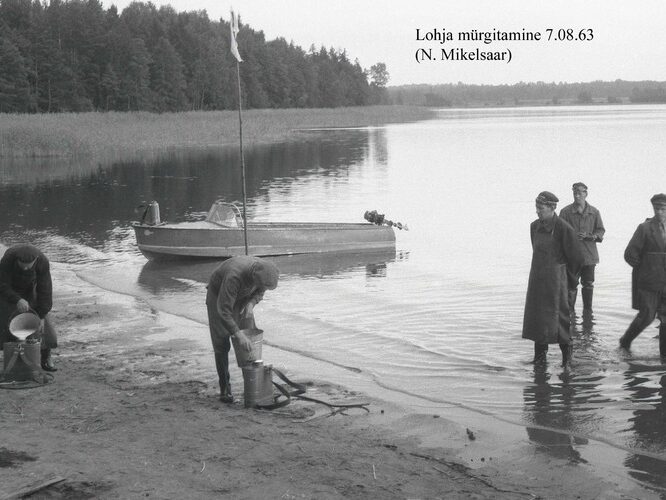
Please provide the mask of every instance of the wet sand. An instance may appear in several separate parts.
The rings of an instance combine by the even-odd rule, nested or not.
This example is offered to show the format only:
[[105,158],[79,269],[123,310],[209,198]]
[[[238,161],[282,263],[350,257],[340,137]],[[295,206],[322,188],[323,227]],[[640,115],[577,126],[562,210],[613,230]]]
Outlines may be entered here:
[[[243,408],[241,372],[233,366],[231,374],[236,403],[228,406],[219,402],[214,365],[206,325],[158,311],[140,299],[103,290],[78,278],[73,267],[56,263],[52,265],[55,290],[52,318],[60,334],[60,345],[54,356],[58,369],[51,384],[28,390],[0,390],[0,497],[51,476],[63,480],[36,493],[30,498],[324,498],[660,498],[660,492],[646,489],[628,478],[625,471],[603,466],[610,453],[621,453],[601,443],[588,443],[599,457],[594,465],[571,457],[571,436],[562,435],[551,444],[564,450],[562,454],[540,453],[523,428],[456,406],[434,412],[418,399],[378,389],[371,376],[266,346],[262,355],[296,382],[305,383],[310,397],[341,404],[368,403],[369,413],[359,409],[337,414],[322,404],[298,400],[274,412]],[[364,390],[373,385],[372,398]]]

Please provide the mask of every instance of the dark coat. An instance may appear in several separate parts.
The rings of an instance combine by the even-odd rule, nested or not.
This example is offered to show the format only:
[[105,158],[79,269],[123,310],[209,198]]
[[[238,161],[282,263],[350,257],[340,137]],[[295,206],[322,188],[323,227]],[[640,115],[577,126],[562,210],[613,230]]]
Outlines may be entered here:
[[574,230],[567,222],[555,215],[551,226],[545,228],[538,219],[529,226],[533,250],[525,307],[522,337],[540,343],[561,343],[569,339],[570,322],[568,300],[567,269],[571,272],[578,272],[583,261],[580,245]]
[[215,269],[209,281],[206,303],[209,308],[216,311],[222,326],[229,336],[239,330],[241,312],[257,292],[259,288],[274,289],[277,285],[279,272],[272,262],[256,257],[248,256],[237,256],[226,260]]
[[[31,245],[17,245],[7,249],[0,262],[0,299],[13,306],[22,298],[30,302],[31,306],[40,317],[44,318],[52,308],[52,281],[50,273],[50,262],[39,249]],[[18,256],[29,254],[37,260],[32,269],[25,271],[20,270],[17,264]]]
[[[49,260],[40,250],[31,245],[18,245],[8,248],[0,261],[0,347],[4,341],[14,340],[9,332],[8,325],[9,320],[16,310],[16,303],[21,299],[27,300],[34,311],[43,319],[47,316],[52,307],[52,283]],[[32,269],[25,271],[20,270],[17,264],[20,255],[24,258],[30,256],[37,259]],[[47,337],[46,344],[49,348],[57,346],[55,332],[48,321],[45,326]]]
[[633,267],[632,278],[632,308],[639,309],[637,289],[652,292],[666,292],[666,244],[662,238],[657,219],[653,217],[638,226],[628,245],[625,250],[624,257],[625,261]]

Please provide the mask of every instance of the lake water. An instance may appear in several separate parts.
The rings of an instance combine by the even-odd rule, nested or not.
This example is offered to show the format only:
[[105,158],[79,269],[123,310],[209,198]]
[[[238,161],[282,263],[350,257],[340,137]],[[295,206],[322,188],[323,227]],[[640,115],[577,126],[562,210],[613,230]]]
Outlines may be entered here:
[[[666,190],[666,106],[608,106],[466,110],[441,110],[435,120],[373,128],[295,133],[293,142],[246,149],[249,220],[362,222],[365,210],[377,210],[409,226],[409,232],[397,231],[396,252],[359,255],[280,258],[281,283],[257,309],[257,318],[272,317],[277,324],[260,324],[269,343],[327,362],[362,369],[384,387],[422,399],[425,405],[452,405],[493,416],[500,421],[524,424],[531,443],[553,445],[550,452],[582,461],[589,440],[606,443],[620,451],[622,464],[631,476],[666,492],[666,367],[659,362],[657,330],[651,326],[633,343],[631,355],[618,351],[618,340],[636,313],[630,307],[630,269],[621,256],[637,225],[652,215],[650,196]],[[81,275],[104,287],[141,297],[160,309],[205,323],[204,285],[216,263],[158,265],[147,263],[136,247],[130,221],[139,219],[135,209],[143,200],[159,200],[163,221],[192,220],[203,216],[214,199],[241,200],[238,148],[201,151],[176,151],[158,158],[102,166],[67,162],[3,162],[0,177],[1,242],[8,244],[30,238],[54,260],[76,265]],[[593,321],[582,322],[578,303],[573,373],[562,374],[559,349],[552,345],[547,372],[535,374],[531,364],[533,342],[521,339],[522,316],[531,256],[529,225],[535,218],[534,197],[544,189],[560,196],[560,208],[571,201],[571,183],[583,180],[589,187],[588,202],[600,209],[607,231],[599,252]]]

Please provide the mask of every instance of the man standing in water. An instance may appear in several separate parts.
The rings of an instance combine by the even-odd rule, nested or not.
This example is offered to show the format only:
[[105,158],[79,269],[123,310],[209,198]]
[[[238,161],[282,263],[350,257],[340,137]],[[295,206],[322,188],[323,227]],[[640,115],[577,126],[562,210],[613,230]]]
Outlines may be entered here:
[[572,185],[574,202],[561,210],[559,216],[573,227],[581,244],[581,249],[583,256],[583,261],[579,274],[569,273],[568,278],[568,295],[570,312],[573,316],[576,301],[578,284],[580,280],[582,287],[583,317],[591,317],[592,311],[593,290],[595,277],[595,267],[599,262],[599,256],[597,248],[597,242],[602,242],[605,231],[599,210],[586,202],[588,188],[584,183],[578,182]]
[[578,272],[582,261],[580,246],[574,229],[565,221],[555,214],[556,203],[560,200],[553,194],[544,190],[535,199],[538,219],[531,223],[530,232],[533,251],[525,308],[522,337],[534,341],[534,364],[543,364],[546,360],[549,344],[559,344],[562,355],[562,367],[569,368],[572,355],[572,342],[570,332],[570,318],[568,298],[567,271]]
[[651,324],[658,314],[660,319],[659,338],[660,355],[666,358],[666,194],[655,194],[651,199],[655,217],[648,219],[638,226],[625,251],[624,257],[626,262],[632,266],[632,307],[639,311],[625,333],[620,340],[620,347],[629,350],[633,340],[647,327]]
[[235,337],[238,342],[238,346],[248,351],[252,349],[252,343],[240,329],[241,317],[252,317],[252,308],[263,299],[265,291],[276,289],[280,272],[273,263],[257,257],[237,256],[225,260],[212,274],[207,287],[206,301],[210,331],[221,393],[220,400],[225,403],[232,403],[234,399],[231,392],[228,357],[231,345],[230,338]]
[[51,357],[51,349],[57,347],[57,335],[47,316],[52,307],[52,283],[49,260],[40,250],[30,244],[14,245],[6,250],[0,262],[0,350],[3,343],[17,340],[9,331],[8,325],[10,317],[16,312],[21,313],[33,310],[40,318],[39,334],[41,338],[41,366],[44,371],[58,371]]

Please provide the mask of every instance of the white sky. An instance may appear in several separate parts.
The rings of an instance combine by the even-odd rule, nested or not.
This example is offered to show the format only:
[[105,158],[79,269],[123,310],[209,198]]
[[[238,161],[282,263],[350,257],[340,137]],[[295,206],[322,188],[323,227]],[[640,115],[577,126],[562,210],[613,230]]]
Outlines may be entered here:
[[[267,40],[283,37],[307,50],[312,45],[346,49],[350,60],[358,59],[362,67],[368,69],[377,62],[386,63],[390,76],[389,85],[416,83],[445,83],[512,84],[520,81],[575,82],[598,80],[666,80],[666,0],[392,0],[388,1],[354,0],[154,0],[155,6],[170,5],[177,11],[206,10],[211,20],[228,19],[231,5],[240,14],[242,23],[264,32]],[[447,30],[456,36],[459,31],[480,30],[519,31],[523,29],[547,36],[546,29],[572,28],[576,34],[582,29],[593,29],[594,39],[590,42],[560,42],[552,41],[473,43],[446,42],[443,46],[436,42],[418,42],[415,31]],[[420,48],[432,48],[434,55],[453,47],[491,51],[512,50],[512,62],[432,61],[417,64],[414,53]],[[105,9],[114,4],[121,10],[129,4],[129,0],[102,0]]]

